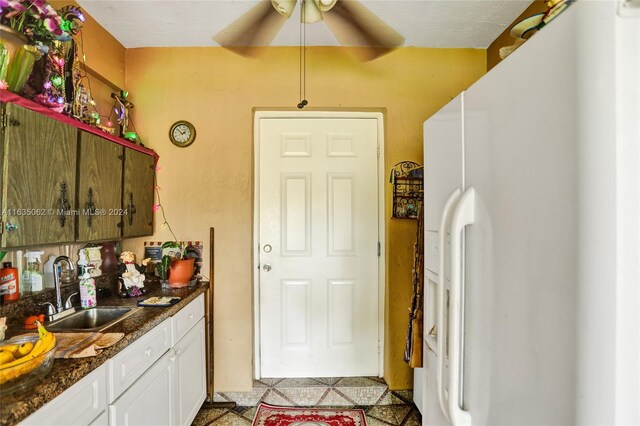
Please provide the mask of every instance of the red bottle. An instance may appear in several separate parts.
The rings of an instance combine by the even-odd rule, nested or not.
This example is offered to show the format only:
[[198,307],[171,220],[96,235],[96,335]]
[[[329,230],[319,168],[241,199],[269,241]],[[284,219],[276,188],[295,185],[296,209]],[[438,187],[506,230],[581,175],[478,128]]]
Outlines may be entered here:
[[4,262],[3,267],[0,271],[0,294],[3,294],[3,302],[18,300],[19,296],[19,276],[17,268],[13,268],[11,262]]

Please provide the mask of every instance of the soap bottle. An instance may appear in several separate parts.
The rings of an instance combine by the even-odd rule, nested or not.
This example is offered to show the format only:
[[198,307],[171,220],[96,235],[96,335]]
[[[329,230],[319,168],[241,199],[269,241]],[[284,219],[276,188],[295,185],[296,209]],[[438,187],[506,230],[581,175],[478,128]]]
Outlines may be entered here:
[[56,256],[50,254],[48,261],[44,265],[44,284],[45,288],[55,288],[54,279],[54,273],[53,266]]
[[3,267],[0,271],[0,292],[3,296],[3,300],[4,302],[17,300],[19,297],[19,276],[17,268],[13,268],[11,262],[4,262]]
[[27,278],[28,282],[24,284],[29,287],[32,294],[44,290],[43,284],[44,280],[41,270],[41,256],[45,253],[42,251],[29,251],[24,256],[27,260],[27,266],[23,274],[23,279]]
[[79,285],[80,289],[80,293],[81,307],[85,309],[95,307],[97,302],[96,297],[96,290],[95,281],[88,273],[84,273],[81,277]]

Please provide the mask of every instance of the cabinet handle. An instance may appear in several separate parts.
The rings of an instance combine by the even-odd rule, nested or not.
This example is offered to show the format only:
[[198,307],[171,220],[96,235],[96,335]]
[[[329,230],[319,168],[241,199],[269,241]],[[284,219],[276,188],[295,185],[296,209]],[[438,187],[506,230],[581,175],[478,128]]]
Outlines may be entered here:
[[91,187],[89,187],[88,192],[88,199],[86,204],[87,218],[87,223],[89,228],[93,227],[92,226],[92,217],[95,213],[96,211],[96,207],[93,201],[93,191]]
[[151,355],[151,351],[152,352],[151,348],[147,348],[145,351],[145,355],[148,357],[152,356]]
[[134,217],[135,212],[136,214],[136,208],[133,202],[133,194],[131,191],[129,198],[129,204],[128,208],[129,212],[129,226],[133,225]]
[[66,211],[70,211],[71,207],[67,197],[67,187],[66,182],[62,182],[60,186],[60,214],[59,221],[61,227],[64,227],[66,222]]

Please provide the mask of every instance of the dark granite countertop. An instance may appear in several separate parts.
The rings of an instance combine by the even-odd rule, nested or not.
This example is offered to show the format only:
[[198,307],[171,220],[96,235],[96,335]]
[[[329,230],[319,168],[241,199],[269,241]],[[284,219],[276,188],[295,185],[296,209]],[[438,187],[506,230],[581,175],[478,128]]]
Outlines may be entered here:
[[[170,307],[144,307],[104,330],[106,332],[121,332],[125,335],[118,343],[104,350],[98,355],[94,357],[67,359],[55,359],[52,371],[38,384],[29,389],[17,391],[9,395],[0,395],[0,426],[14,425],[26,418],[108,360],[163,321],[175,314],[208,288],[209,282],[201,282],[193,286],[180,289],[161,289],[158,284],[146,287],[151,291],[142,298],[153,296],[176,296],[181,297],[181,301]],[[98,306],[136,306],[137,299],[133,298],[122,299],[117,296],[98,300]]]

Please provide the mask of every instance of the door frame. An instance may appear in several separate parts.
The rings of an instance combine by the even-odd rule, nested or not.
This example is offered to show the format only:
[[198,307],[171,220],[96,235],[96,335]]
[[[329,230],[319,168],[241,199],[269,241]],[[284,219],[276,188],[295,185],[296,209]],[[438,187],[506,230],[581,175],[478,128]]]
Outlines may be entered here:
[[260,292],[259,265],[259,224],[260,214],[259,207],[260,183],[259,179],[260,175],[259,163],[260,153],[260,120],[266,118],[279,119],[302,118],[329,118],[373,119],[377,120],[378,150],[377,166],[378,176],[377,194],[378,212],[378,239],[380,246],[378,261],[378,376],[383,378],[384,366],[384,332],[385,316],[384,308],[385,304],[386,262],[385,207],[385,180],[384,155],[385,151],[384,112],[348,111],[301,111],[293,110],[271,111],[254,110],[253,131],[253,211],[253,237],[252,268],[253,290],[253,332],[254,336],[253,349],[254,379],[261,379],[260,304]]

